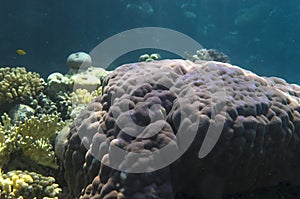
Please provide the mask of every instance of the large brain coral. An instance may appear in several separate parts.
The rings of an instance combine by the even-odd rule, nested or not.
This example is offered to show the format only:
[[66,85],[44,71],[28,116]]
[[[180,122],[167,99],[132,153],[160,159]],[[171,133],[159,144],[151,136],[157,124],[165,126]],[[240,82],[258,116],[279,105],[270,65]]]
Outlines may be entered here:
[[103,87],[103,94],[95,99],[74,121],[69,134],[64,153],[64,162],[65,176],[70,193],[69,198],[130,198],[167,199],[175,198],[178,193],[193,196],[207,198],[221,198],[225,194],[248,191],[256,188],[276,185],[280,182],[300,183],[300,147],[299,143],[300,121],[300,87],[286,83],[283,79],[261,77],[235,66],[218,62],[204,62],[194,63],[182,60],[164,60],[145,63],[135,63],[121,66],[108,76]]

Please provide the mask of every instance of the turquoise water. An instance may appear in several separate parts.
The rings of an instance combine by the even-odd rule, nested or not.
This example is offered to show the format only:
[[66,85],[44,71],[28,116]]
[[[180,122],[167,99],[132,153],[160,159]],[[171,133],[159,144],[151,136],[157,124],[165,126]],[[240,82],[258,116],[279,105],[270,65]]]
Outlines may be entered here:
[[[119,133],[121,127],[114,124],[119,115],[118,111],[128,112],[132,120],[137,124],[148,125],[147,120],[152,121],[151,114],[161,119],[167,115],[172,122],[170,129],[176,129],[181,124],[177,120],[180,115],[176,109],[180,106],[175,99],[182,94],[168,94],[169,76],[171,69],[177,72],[173,67],[172,62],[167,60],[154,63],[166,63],[166,81],[133,85],[137,90],[131,93],[132,98],[124,100],[124,104],[131,100],[130,110],[117,107],[116,112],[110,110],[115,100],[109,101],[110,97],[115,94],[125,98],[124,92],[130,90],[136,76],[142,82],[152,75],[164,80],[164,73],[158,70],[152,74],[147,70],[145,79],[139,64],[129,66],[138,71],[133,76],[125,67],[109,79],[104,79],[111,73],[100,68],[114,70],[123,64],[135,62],[182,58],[212,60],[206,53],[211,52],[232,64],[251,71],[261,76],[273,76],[282,78],[289,83],[300,84],[300,1],[258,0],[91,0],[84,1],[74,0],[35,0],[29,1],[11,0],[0,5],[0,158],[0,199],[15,198],[13,194],[19,194],[18,188],[23,187],[23,195],[29,199],[34,194],[51,198],[73,198],[80,195],[82,189],[87,196],[90,190],[86,186],[94,181],[93,186],[98,186],[97,177],[101,164],[91,153],[87,153],[89,138],[86,134],[100,133],[102,126],[94,123],[103,118],[105,133]],[[294,85],[288,85],[280,79],[256,79],[251,75],[244,80],[244,74],[231,82],[231,77],[225,75],[237,69],[228,69],[226,64],[211,65],[224,71],[207,79],[209,83],[215,83],[216,78],[225,74],[224,82],[228,81],[232,84],[223,86],[234,93],[224,97],[234,108],[221,113],[228,118],[226,125],[239,132],[239,125],[245,125],[245,132],[251,134],[258,123],[268,130],[272,123],[274,131],[279,130],[277,137],[286,136],[292,152],[298,140],[297,134],[299,130],[299,97],[300,89]],[[263,189],[253,190],[225,196],[232,199],[263,198],[287,199],[299,197],[299,187],[279,180],[281,184]],[[115,172],[124,188],[117,187],[119,199],[126,192],[127,174],[131,180],[131,174]],[[180,74],[187,83],[190,77],[196,86],[202,89],[202,76],[197,76],[193,73],[185,76]],[[150,93],[146,102],[153,100],[154,105],[148,114],[140,104],[144,103],[143,92]],[[104,97],[96,103],[86,112],[82,112],[95,98],[104,93]],[[174,64],[184,68],[193,63],[176,60]],[[187,198],[186,187],[179,187],[184,193],[176,193],[178,198]],[[208,107],[203,109],[202,118],[212,117]],[[120,78],[123,69],[132,80],[128,82]],[[125,82],[118,82],[116,92],[111,92],[115,87],[114,81],[116,77]],[[205,87],[199,98],[209,99]],[[201,101],[201,106],[191,109],[198,111],[206,103]],[[95,146],[103,139],[95,136]],[[218,181],[207,177],[207,181],[213,184]],[[294,142],[289,142],[290,134],[294,135]],[[105,146],[100,146],[98,152],[103,153]],[[211,87],[212,90],[221,85],[217,83]],[[222,93],[216,97],[213,101],[222,98]],[[219,103],[214,107],[219,112]],[[84,136],[77,139],[81,131]],[[168,192],[168,182],[164,191]],[[289,158],[296,154],[290,153]],[[250,94],[249,101],[245,100]],[[147,66],[151,67],[151,62]]]
[[[0,50],[1,56],[0,65],[24,65],[31,69],[40,73],[45,77],[55,70],[66,72],[65,58],[72,52],[81,51],[88,52],[101,42],[110,36],[132,28],[151,26],[168,28],[176,30],[188,35],[200,43],[203,47],[217,49],[229,55],[233,63],[249,69],[262,75],[282,77],[291,82],[299,82],[299,44],[300,26],[299,22],[300,14],[300,3],[296,0],[289,1],[269,0],[197,0],[179,1],[163,0],[157,1],[151,0],[147,1],[121,0],[106,1],[91,0],[87,2],[83,1],[53,1],[49,0],[43,1],[22,1],[14,0],[1,5],[0,12],[1,31],[0,35],[1,45]],[[27,52],[26,56],[17,56],[15,51],[20,48]],[[129,61],[136,61],[132,57]]]

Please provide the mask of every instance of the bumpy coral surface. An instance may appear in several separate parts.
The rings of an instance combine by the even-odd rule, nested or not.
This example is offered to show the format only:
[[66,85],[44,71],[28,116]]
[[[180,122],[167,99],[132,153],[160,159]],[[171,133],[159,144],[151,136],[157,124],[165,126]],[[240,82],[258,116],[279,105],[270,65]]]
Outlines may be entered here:
[[17,198],[20,199],[24,198],[28,198],[58,199],[61,194],[61,188],[55,183],[55,179],[52,177],[46,177],[36,173],[32,172],[18,170],[14,170],[7,173],[2,173],[0,169],[0,199],[13,199]]
[[40,78],[39,74],[32,72],[27,72],[25,68],[21,67],[13,68],[5,67],[7,68],[0,68],[0,107],[15,102],[21,103],[28,102],[31,97],[34,97],[40,93],[44,90],[45,84],[44,79]]
[[182,60],[165,60],[146,63],[134,63],[121,66],[108,76],[103,87],[103,94],[94,100],[76,119],[71,127],[64,153],[65,178],[68,185],[70,198],[88,198],[173,199],[179,194],[207,198],[221,198],[226,194],[248,191],[261,187],[273,186],[281,182],[300,184],[300,147],[299,143],[300,121],[300,87],[286,83],[283,79],[261,77],[235,66],[218,62],[204,62],[194,63]]

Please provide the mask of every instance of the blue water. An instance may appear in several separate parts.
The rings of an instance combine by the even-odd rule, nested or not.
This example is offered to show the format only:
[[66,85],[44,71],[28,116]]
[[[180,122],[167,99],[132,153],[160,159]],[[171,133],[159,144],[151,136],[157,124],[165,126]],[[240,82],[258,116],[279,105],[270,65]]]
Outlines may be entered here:
[[[300,83],[300,37],[300,0],[285,1],[273,0],[188,0],[184,1],[176,0],[93,0],[86,1],[70,0],[61,1],[57,0],[38,0],[24,1],[12,0],[1,4],[0,10],[0,20],[1,24],[0,35],[0,52],[1,56],[0,66],[25,66],[30,70],[38,72],[45,77],[55,71],[66,72],[68,68],[65,63],[67,57],[71,52],[82,51],[89,52],[97,45],[109,37],[122,31],[139,27],[152,26],[168,28],[179,31],[198,41],[203,47],[216,49],[225,53],[230,57],[232,63],[251,70],[261,75],[282,77],[289,82]],[[23,49],[28,54],[21,56],[16,53],[16,49]],[[138,60],[132,57],[128,57],[128,62]]]

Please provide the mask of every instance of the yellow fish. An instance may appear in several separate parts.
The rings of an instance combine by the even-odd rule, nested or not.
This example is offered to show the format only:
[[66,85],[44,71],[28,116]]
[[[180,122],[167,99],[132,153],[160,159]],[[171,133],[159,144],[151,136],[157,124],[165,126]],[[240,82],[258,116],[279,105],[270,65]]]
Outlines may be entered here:
[[17,54],[22,55],[26,55],[26,52],[22,49],[17,49],[16,52]]

